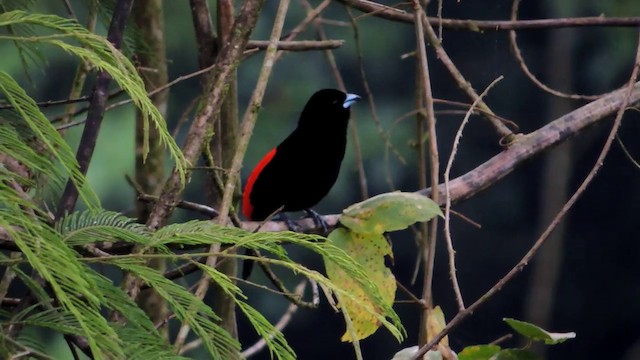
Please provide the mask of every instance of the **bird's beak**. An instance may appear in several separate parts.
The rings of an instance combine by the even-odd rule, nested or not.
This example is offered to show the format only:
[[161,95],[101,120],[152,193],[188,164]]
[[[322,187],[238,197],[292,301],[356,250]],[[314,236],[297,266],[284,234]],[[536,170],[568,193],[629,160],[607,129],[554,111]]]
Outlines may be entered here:
[[359,95],[353,94],[348,93],[344,102],[343,103],[343,108],[348,109],[354,103],[360,100],[361,98]]

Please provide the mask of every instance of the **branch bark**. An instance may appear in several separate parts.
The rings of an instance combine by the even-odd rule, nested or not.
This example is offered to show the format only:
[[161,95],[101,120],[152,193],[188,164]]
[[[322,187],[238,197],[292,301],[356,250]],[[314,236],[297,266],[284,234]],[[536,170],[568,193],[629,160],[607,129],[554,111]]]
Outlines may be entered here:
[[[483,21],[459,19],[448,19],[436,17],[428,17],[429,22],[433,23],[448,29],[479,32],[480,31],[498,31],[532,29],[543,29],[577,27],[635,27],[640,26],[640,17],[632,17],[606,18],[602,16],[596,17],[563,18],[555,19],[521,20],[516,21],[502,20]],[[342,3],[369,15],[379,17],[388,20],[404,23],[414,23],[414,16],[412,13],[399,9],[367,0],[336,0]]]
[[[510,173],[520,164],[545,150],[557,145],[575,134],[615,113],[624,100],[626,89],[620,89],[564,115],[541,128],[527,135],[522,135],[508,148],[474,169],[450,182],[450,189],[452,204],[465,200],[486,189]],[[636,106],[640,101],[640,82],[635,84],[629,97],[629,106]],[[429,188],[418,191],[424,195],[429,195],[433,189]],[[441,183],[437,188],[443,195],[445,187]]]
[[[249,37],[256,24],[258,15],[265,0],[247,0],[243,4],[235,21],[231,38],[223,47],[216,61],[216,66],[209,75],[207,81],[208,85],[203,100],[203,104],[197,114],[189,130],[183,152],[186,159],[190,164],[194,164],[201,153],[210,124],[209,119],[217,117],[228,90],[227,83],[229,77],[237,67]],[[174,168],[162,191],[158,201],[152,211],[146,224],[151,230],[155,230],[162,226],[166,220],[172,213],[183,191],[184,185],[177,170]],[[132,298],[136,298],[139,292],[139,282],[128,277],[125,288]],[[186,175],[187,183],[191,176],[191,170]]]
[[[152,91],[167,84],[168,77],[164,41],[164,12],[161,0],[139,0],[134,3],[132,14],[146,49],[138,53],[139,62],[142,67],[153,69],[154,71],[141,73],[147,90]],[[145,135],[143,115],[137,109],[136,118],[136,182],[142,191],[149,194],[156,194],[160,187],[164,178],[164,149],[161,143],[158,129],[152,126],[148,128],[148,135],[149,151],[145,160],[143,156],[143,146]],[[141,294],[138,300],[139,305],[154,323],[159,323],[168,316],[168,309],[164,300],[155,290],[151,289]],[[154,93],[150,98],[164,118],[167,111],[168,89]],[[145,222],[152,208],[151,204],[136,199],[136,213],[138,221]],[[162,273],[166,271],[166,259],[150,259],[148,265]],[[168,326],[165,326],[160,330],[166,338],[168,334]]]

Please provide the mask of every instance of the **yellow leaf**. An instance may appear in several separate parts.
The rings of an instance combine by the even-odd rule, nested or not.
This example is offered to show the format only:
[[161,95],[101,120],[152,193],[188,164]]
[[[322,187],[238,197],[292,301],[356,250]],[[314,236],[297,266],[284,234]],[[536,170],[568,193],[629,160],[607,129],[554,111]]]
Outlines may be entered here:
[[[329,240],[347,253],[364,268],[369,279],[378,286],[380,294],[387,305],[392,306],[395,297],[396,287],[395,278],[389,269],[384,265],[384,256],[391,255],[391,246],[381,234],[365,234],[355,233],[343,228],[338,228],[329,235]],[[382,315],[382,311],[374,305],[368,294],[362,289],[358,282],[354,280],[339,267],[327,259],[324,259],[328,277],[337,285],[355,296],[355,300],[342,296],[339,305],[347,310],[351,318],[354,327],[353,332],[358,340],[363,339],[374,333],[380,326],[380,322],[372,312]],[[351,334],[348,330],[342,337],[342,341],[353,341]]]
[[[427,324],[427,340],[430,341],[439,333],[446,327],[446,321],[442,310],[438,305],[433,309],[428,309]],[[448,347],[448,337],[445,336],[440,342],[439,344],[444,345]]]

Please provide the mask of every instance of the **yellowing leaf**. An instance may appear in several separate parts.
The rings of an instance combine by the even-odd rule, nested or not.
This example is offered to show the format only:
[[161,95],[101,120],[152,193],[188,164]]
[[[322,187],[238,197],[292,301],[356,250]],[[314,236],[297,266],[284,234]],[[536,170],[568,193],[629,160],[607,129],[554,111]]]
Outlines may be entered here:
[[[446,321],[442,310],[438,305],[435,308],[427,310],[428,314],[427,319],[427,340],[430,341],[446,327]],[[448,338],[446,335],[440,342],[439,344],[444,345],[448,347]]]
[[442,212],[437,204],[427,197],[415,193],[397,192],[392,192],[379,195],[368,199],[362,202],[352,205],[343,211],[340,221],[344,226],[355,232],[362,233],[381,233],[390,231],[401,230],[416,222],[426,221],[438,215],[442,216]]
[[[396,288],[395,278],[389,269],[384,265],[384,255],[391,255],[391,247],[381,234],[363,234],[355,233],[343,228],[338,228],[329,235],[329,240],[347,253],[364,268],[370,280],[378,286],[381,295],[386,304],[391,306],[394,300]],[[343,307],[348,311],[354,328],[353,332],[358,340],[363,339],[374,333],[380,326],[380,322],[372,312],[382,314],[381,309],[376,308],[370,298],[357,282],[349,276],[339,267],[325,258],[325,265],[328,277],[338,286],[355,295],[355,300],[343,296],[338,306]],[[353,341],[351,334],[348,330],[342,337],[342,341]]]
[[458,355],[459,360],[486,360],[490,358],[496,354],[501,350],[500,346],[496,345],[472,345],[464,348]]

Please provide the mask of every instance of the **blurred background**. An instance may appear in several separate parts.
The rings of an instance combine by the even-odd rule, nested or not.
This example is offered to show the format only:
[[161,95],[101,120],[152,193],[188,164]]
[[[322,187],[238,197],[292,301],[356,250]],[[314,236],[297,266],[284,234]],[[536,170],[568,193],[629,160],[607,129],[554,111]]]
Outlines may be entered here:
[[[596,179],[533,261],[524,271],[448,337],[452,348],[458,351],[467,345],[488,343],[510,332],[502,318],[507,317],[530,321],[552,331],[576,331],[577,338],[543,350],[546,359],[640,359],[640,224],[636,218],[640,213],[640,171],[616,143]],[[528,162],[494,186],[453,208],[482,225],[481,230],[455,217],[451,222],[460,284],[466,303],[475,301],[517,263],[590,170],[610,129],[611,121],[603,121],[560,146]],[[418,191],[415,118],[402,116],[415,108],[415,57],[402,57],[416,49],[412,25],[387,21],[355,11],[362,59],[382,128],[390,134],[391,142],[407,163],[387,151],[365,100],[352,109],[361,143],[370,196],[392,190]],[[627,82],[634,60],[638,28],[593,28],[518,31],[518,43],[532,72],[552,88],[572,93],[602,94]],[[462,73],[479,92],[500,76],[504,76],[485,99],[494,112],[517,123],[522,133],[529,133],[586,102],[560,99],[540,90],[523,74],[509,48],[507,32],[472,32],[444,30],[443,45]],[[293,129],[307,97],[320,88],[337,86],[323,52],[286,53],[274,68],[243,170],[243,179],[262,156]],[[134,171],[134,110],[130,105],[107,113],[88,178],[107,209],[133,213],[134,193],[123,178]],[[284,333],[300,359],[353,359],[353,348],[339,340],[344,330],[343,320],[324,300],[319,310],[299,309]],[[26,73],[11,42],[2,41],[0,69],[11,73],[39,102],[66,98],[77,60],[55,49],[44,49],[46,67],[31,66]],[[164,1],[170,79],[198,70],[197,52],[188,1]],[[640,16],[637,0],[524,1],[518,18],[529,19],[589,16],[625,17]],[[345,46],[333,51],[349,92],[365,95],[354,32],[344,6],[336,2],[324,14],[324,18],[336,21],[324,25],[329,39],[346,39]],[[496,134],[486,120],[474,115],[466,128],[451,177],[462,175],[501,151]],[[396,351],[417,343],[418,311],[416,305],[398,304],[397,309],[407,330],[408,338],[400,345],[384,329],[362,342],[365,359],[390,359]],[[353,150],[350,146],[337,184],[316,210],[324,214],[336,213],[361,199]],[[442,13],[445,18],[489,20],[509,19],[512,1],[445,1]],[[422,283],[410,284],[418,250],[411,231],[391,234],[395,257],[390,265],[398,280],[419,296]],[[448,320],[457,312],[449,280],[444,242],[439,234],[434,285],[435,303],[441,305]],[[171,88],[167,120],[171,131],[188,105],[200,92],[199,79],[193,78]],[[431,51],[429,61],[434,97],[470,103]],[[436,105],[439,152],[443,163],[448,158],[456,130],[465,114],[445,112],[452,107]],[[251,302],[275,323],[289,304],[277,295],[246,286]],[[263,59],[260,53],[243,62],[238,70],[241,114],[251,94]],[[627,112],[619,135],[633,157],[640,158],[638,111]],[[253,39],[268,39],[277,2],[268,0]],[[284,33],[305,18],[305,8],[297,1],[292,1]],[[196,174],[187,189],[185,200],[200,201],[205,174]],[[291,248],[292,255],[311,267],[322,269],[321,259]],[[240,340],[248,347],[258,338],[241,317]],[[40,10],[66,16],[59,2],[39,1]],[[67,131],[68,140],[75,146],[82,129],[77,127]],[[178,210],[172,221],[183,221],[199,215]],[[315,39],[312,26],[297,39]],[[502,345],[525,346],[517,336]],[[72,1],[82,20],[81,1]],[[255,271],[252,280],[263,281],[261,271]],[[268,351],[261,352],[255,359],[269,359]],[[436,13],[435,4],[429,5],[429,16]],[[297,281],[283,273],[291,287]],[[207,358],[195,350],[189,356]],[[184,131],[180,132],[179,145],[184,141]],[[400,291],[397,299],[407,299]],[[392,6],[397,2],[380,1]]]

